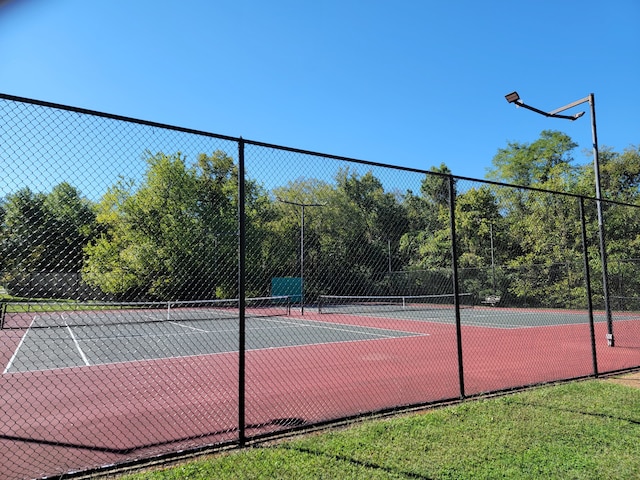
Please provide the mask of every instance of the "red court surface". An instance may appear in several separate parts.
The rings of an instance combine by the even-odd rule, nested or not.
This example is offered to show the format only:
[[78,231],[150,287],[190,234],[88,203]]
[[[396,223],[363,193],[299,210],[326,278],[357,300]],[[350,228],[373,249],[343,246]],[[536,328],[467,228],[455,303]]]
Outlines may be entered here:
[[[0,478],[10,479],[55,476],[201,446],[238,440],[238,352],[16,373],[5,373],[0,378],[2,405],[0,412]],[[329,421],[364,413],[461,398],[455,326],[450,324],[354,316],[305,314],[304,319],[392,329],[423,334],[418,336],[341,342],[252,350],[246,353],[246,402],[245,417],[247,437],[293,426]],[[465,396],[594,374],[589,327],[584,324],[509,329],[463,326],[462,333]],[[605,346],[606,324],[596,323],[597,356],[599,373],[640,366],[640,324],[636,321],[616,322],[616,348]],[[1,331],[0,336],[2,370],[21,340],[24,331]]]

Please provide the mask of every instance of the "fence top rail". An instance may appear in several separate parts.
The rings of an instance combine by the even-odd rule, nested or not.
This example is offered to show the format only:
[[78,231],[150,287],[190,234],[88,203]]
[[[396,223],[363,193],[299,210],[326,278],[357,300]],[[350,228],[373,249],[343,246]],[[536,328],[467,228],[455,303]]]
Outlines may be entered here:
[[386,168],[422,174],[434,175],[442,177],[450,177],[455,180],[459,180],[483,183],[483,184],[538,192],[594,201],[600,201],[604,203],[638,208],[640,206],[603,198],[599,200],[594,197],[567,192],[556,191],[521,185],[504,183],[485,179],[480,179],[409,167],[395,165],[353,158],[267,143],[253,140],[213,133],[205,131],[145,120],[66,105],[0,93],[0,99],[10,101],[30,104],[55,109],[142,125],[224,140],[280,150],[305,155],[316,156],[341,161],[345,161],[375,167]]
[[191,134],[210,137],[225,140],[237,142],[239,138],[193,129],[166,124],[103,112],[77,107],[21,97],[0,93],[0,99],[11,101],[25,103],[55,109],[104,118],[131,123],[181,132]]

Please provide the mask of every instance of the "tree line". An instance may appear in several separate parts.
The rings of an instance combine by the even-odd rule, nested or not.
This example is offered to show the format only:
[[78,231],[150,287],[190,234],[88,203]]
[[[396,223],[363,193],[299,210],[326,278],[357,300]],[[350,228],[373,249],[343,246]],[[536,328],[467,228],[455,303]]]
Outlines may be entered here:
[[[593,197],[594,179],[592,164],[577,164],[572,155],[577,146],[565,133],[546,130],[532,144],[510,142],[498,151],[486,176],[491,182],[464,182],[451,176],[445,163],[433,168],[420,182],[419,191],[388,191],[371,170],[363,175],[347,167],[338,170],[331,181],[304,177],[268,191],[257,180],[245,179],[246,289],[248,296],[268,296],[272,277],[299,276],[301,261],[301,204],[314,205],[305,209],[304,240],[305,291],[308,302],[321,294],[376,295],[451,293],[451,257],[450,193],[455,197],[456,252],[459,260],[461,288],[480,296],[499,294],[507,301],[539,305],[571,306],[584,300],[579,198],[499,185],[503,183]],[[32,296],[26,288],[30,274],[48,272],[77,274],[88,285],[111,298],[126,300],[147,299],[177,300],[235,298],[238,293],[238,168],[232,157],[222,151],[199,155],[190,165],[181,153],[147,152],[145,176],[138,182],[123,178],[109,188],[98,202],[88,201],[75,187],[64,181],[45,194],[25,188],[6,196],[0,203],[0,259],[1,283],[12,293]],[[614,288],[619,296],[636,296],[640,275],[640,221],[637,208],[615,204],[606,206],[607,245]],[[640,148],[630,147],[620,153],[604,147],[600,152],[602,186],[605,198],[636,206],[640,193]],[[597,242],[591,241],[587,252],[594,280],[601,274]],[[595,203],[586,201],[589,239],[596,239]]]

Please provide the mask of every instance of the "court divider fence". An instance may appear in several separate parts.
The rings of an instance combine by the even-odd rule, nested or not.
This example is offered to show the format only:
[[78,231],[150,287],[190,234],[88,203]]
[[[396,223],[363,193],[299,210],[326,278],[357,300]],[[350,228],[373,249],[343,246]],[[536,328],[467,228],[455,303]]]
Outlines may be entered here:
[[[0,474],[4,478],[72,477],[190,456],[373,415],[394,413],[490,393],[640,368],[640,213],[634,204],[603,199],[608,264],[600,258],[596,201],[593,197],[455,176],[442,169],[416,169],[313,152],[0,94],[0,157],[4,169],[0,187],[1,359]],[[295,286],[295,295],[282,295],[283,285]],[[606,198],[618,198],[612,181]]]

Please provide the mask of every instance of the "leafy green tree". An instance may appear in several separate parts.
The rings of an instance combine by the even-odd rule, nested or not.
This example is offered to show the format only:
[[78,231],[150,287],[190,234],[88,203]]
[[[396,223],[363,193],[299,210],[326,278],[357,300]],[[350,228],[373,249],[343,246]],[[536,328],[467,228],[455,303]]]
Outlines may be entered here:
[[37,293],[27,291],[29,287],[26,283],[31,275],[38,273],[45,279],[39,282],[39,295],[47,295],[51,288],[46,285],[46,274],[55,273],[79,273],[82,265],[82,248],[94,233],[95,219],[91,203],[82,197],[76,188],[64,182],[54,187],[49,194],[33,193],[29,188],[24,188],[6,197],[3,208],[4,212],[1,233],[0,233],[4,272],[3,279],[15,292],[19,291],[21,295],[29,295]]
[[[505,260],[511,270],[509,293],[520,301],[536,304],[567,306],[573,305],[580,297],[584,298],[580,262],[582,248],[580,240],[579,217],[577,200],[572,197],[525,189],[495,187],[495,191],[500,203],[500,211],[509,239],[510,255]],[[574,164],[572,152],[577,145],[564,133],[553,131],[543,131],[539,139],[530,144],[509,143],[508,148],[500,149],[493,160],[494,169],[489,173],[489,178],[527,187],[564,192],[577,192],[584,188],[583,168]]]
[[[606,146],[599,149],[600,178],[603,198],[625,203],[636,204],[640,202],[640,147],[628,147],[621,154]],[[590,161],[578,167],[578,179],[574,192],[589,197],[595,197],[595,181],[594,168],[592,160],[592,151],[584,152]]]
[[392,270],[398,267],[399,258],[389,258],[390,250],[394,252],[408,226],[408,218],[399,196],[385,191],[381,182],[370,171],[361,176],[347,170],[339,171],[337,178],[336,203],[340,212],[340,221],[348,223],[340,227],[337,232],[340,248],[345,257],[345,264],[353,267],[346,279],[343,288],[354,293],[386,293],[377,291],[383,289],[388,290],[388,286],[377,285],[388,271],[390,259]]
[[3,282],[7,284],[23,282],[30,273],[44,269],[48,263],[46,258],[47,222],[47,216],[44,206],[45,195],[32,192],[29,188],[25,188],[7,196],[4,206],[4,215],[2,229],[2,251],[4,270]]
[[332,267],[327,261],[328,257],[323,247],[326,236],[325,228],[331,217],[332,200],[334,193],[333,188],[327,182],[315,179],[300,178],[274,190],[270,212],[267,216],[268,220],[266,227],[269,232],[262,243],[262,254],[264,261],[266,277],[299,277],[301,265],[300,257],[301,251],[301,219],[302,208],[300,204],[319,206],[305,207],[304,250],[305,262],[305,298],[309,301],[314,301],[318,294],[326,291],[323,287],[326,283],[328,270]]
[[456,202],[456,229],[459,245],[459,261],[460,267],[485,267],[489,264],[492,254],[491,249],[492,237],[497,237],[500,224],[499,206],[494,193],[486,184],[476,188],[472,188],[457,197]]
[[381,181],[370,172],[361,175],[348,169],[338,171],[333,185],[314,179],[300,179],[274,191],[274,215],[269,225],[273,238],[264,244],[269,253],[265,258],[278,259],[273,271],[281,275],[298,276],[299,268],[301,207],[286,202],[317,204],[322,206],[305,208],[305,287],[306,297],[310,302],[319,294],[365,294],[388,293],[387,276],[391,261],[391,268],[399,268],[401,259],[393,253],[408,225],[407,214],[399,196],[385,191]]
[[[618,302],[619,298],[635,297],[640,286],[640,216],[637,208],[607,202],[603,202],[603,212],[605,228],[605,239],[608,255],[609,286],[614,308],[626,308],[626,301]],[[599,151],[602,193],[603,198],[636,205],[640,204],[640,147],[629,147],[620,154],[606,147]],[[587,214],[592,220],[588,228],[592,239],[589,252],[595,283],[595,290],[598,290],[601,277],[601,266],[596,225],[596,202],[587,200]],[[590,197],[594,197],[595,181],[592,163],[588,163],[583,167],[581,181],[582,193]],[[597,305],[603,305],[599,294],[596,298]]]
[[[421,193],[423,197],[430,205],[444,208],[448,208],[450,203],[450,193],[449,178],[452,173],[446,164],[442,163],[439,167],[431,167],[430,170],[434,174],[427,174],[424,178],[421,184]],[[456,181],[454,179],[454,195]]]
[[[616,154],[611,158],[605,160],[601,170],[602,172],[603,190],[606,194],[605,198],[608,198],[627,203],[636,204],[640,204],[640,147],[629,147],[620,154]],[[602,152],[599,157],[603,157]]]
[[411,268],[424,269],[443,268],[451,265],[450,202],[450,178],[451,172],[445,164],[441,164],[439,168],[431,167],[432,174],[427,174],[421,184],[421,197],[416,197],[411,191],[406,194],[404,202],[408,209],[410,222],[408,230],[402,237],[400,241],[400,248],[404,255],[405,261]]
[[45,197],[43,206],[47,214],[50,234],[47,240],[47,254],[50,258],[49,263],[51,271],[80,273],[82,267],[83,247],[96,234],[95,215],[91,202],[81,197],[79,191],[68,183],[64,182],[53,188],[51,192]]
[[493,168],[486,174],[489,179],[516,185],[544,188],[553,185],[557,185],[558,180],[569,181],[575,173],[576,167],[572,165],[573,157],[571,153],[578,145],[565,134],[559,131],[545,130],[540,133],[540,138],[531,144],[524,144],[517,142],[508,142],[508,148],[500,148],[492,160]]
[[[194,165],[188,166],[182,155],[148,154],[147,171],[140,187],[122,180],[107,192],[98,205],[98,221],[106,229],[99,239],[90,243],[85,250],[86,257],[83,272],[85,280],[107,292],[130,297],[140,296],[162,299],[229,298],[237,295],[238,170],[232,158],[219,150],[209,156],[202,154]],[[254,182],[248,181],[247,189],[248,236],[255,235],[256,224],[251,218],[259,218],[265,205],[264,194]]]

